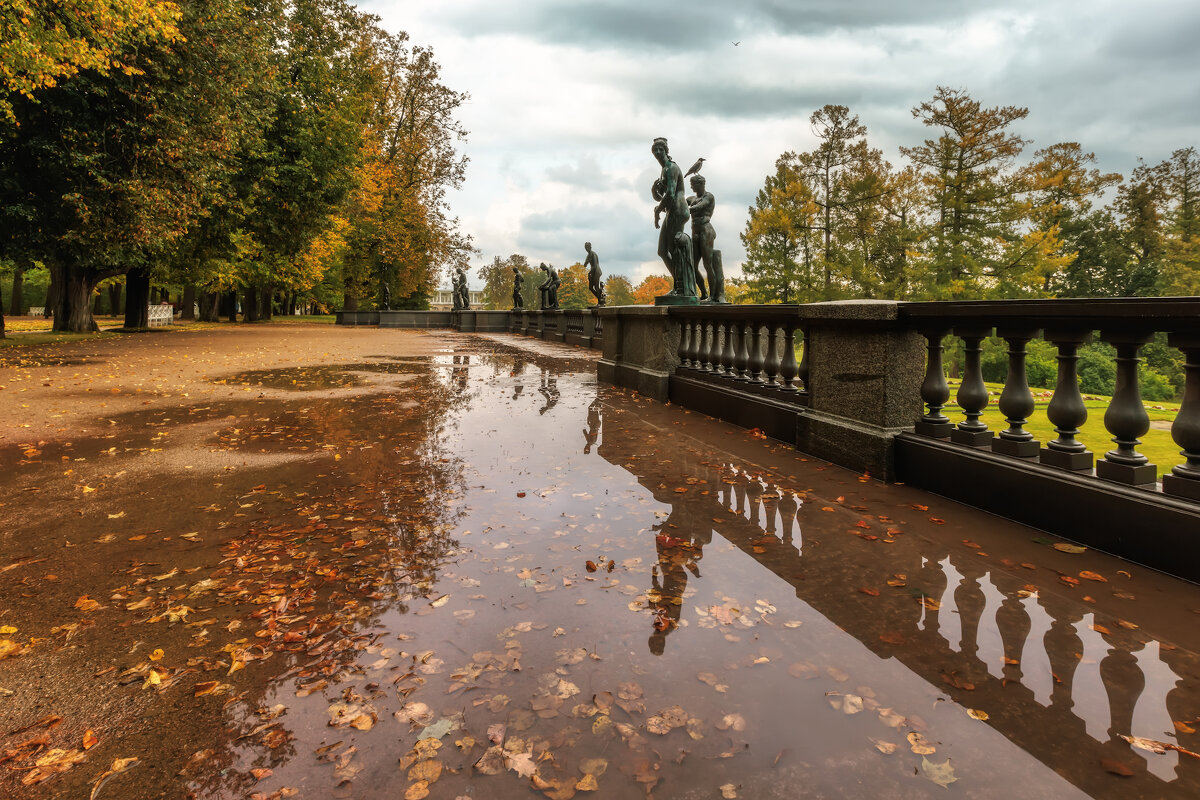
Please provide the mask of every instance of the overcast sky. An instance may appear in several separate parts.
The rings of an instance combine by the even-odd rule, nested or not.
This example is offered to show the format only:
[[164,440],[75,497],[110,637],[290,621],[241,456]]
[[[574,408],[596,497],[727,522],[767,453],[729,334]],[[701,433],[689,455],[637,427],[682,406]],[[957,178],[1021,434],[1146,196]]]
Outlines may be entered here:
[[703,173],[718,204],[713,222],[727,271],[734,273],[745,255],[737,235],[744,229],[749,205],[781,152],[814,147],[808,116],[826,103],[846,104],[868,128],[868,139],[894,164],[903,163],[897,147],[922,141],[928,132],[909,112],[940,84],[965,89],[984,105],[1026,105],[1031,113],[1013,129],[1032,142],[1025,153],[1061,141],[1077,141],[1098,155],[1101,169],[1129,174],[1139,156],[1156,163],[1181,146],[1200,146],[1200,5],[1196,0],[698,0],[682,4],[639,0],[366,0],[359,7],[381,16],[387,29],[408,31],[413,43],[432,46],[447,85],[472,97],[459,116],[470,134],[464,150],[470,158],[466,186],[450,196],[453,211],[481,251],[473,266],[513,253],[562,266],[584,259],[583,241],[592,241],[606,274],[626,274],[635,283],[651,272],[667,274],[657,256],[650,187],[659,170],[649,150],[654,136],[668,137],[672,156],[685,171],[699,155],[707,158]]

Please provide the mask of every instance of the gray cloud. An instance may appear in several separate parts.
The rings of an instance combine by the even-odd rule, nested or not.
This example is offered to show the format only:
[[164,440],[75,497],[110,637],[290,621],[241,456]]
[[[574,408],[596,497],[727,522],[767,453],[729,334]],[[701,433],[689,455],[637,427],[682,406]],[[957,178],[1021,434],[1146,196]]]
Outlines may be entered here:
[[649,3],[644,0],[617,0],[604,3],[581,3],[577,0],[525,0],[520,5],[484,2],[443,6],[435,13],[466,36],[516,34],[545,43],[585,47],[609,47],[622,50],[693,51],[748,39],[760,32],[809,36],[835,30],[861,30],[896,25],[946,24],[1007,7],[1024,7],[1028,3],[1018,0],[971,3],[960,0],[783,0],[742,0],[736,4],[723,0],[694,0],[685,6]]

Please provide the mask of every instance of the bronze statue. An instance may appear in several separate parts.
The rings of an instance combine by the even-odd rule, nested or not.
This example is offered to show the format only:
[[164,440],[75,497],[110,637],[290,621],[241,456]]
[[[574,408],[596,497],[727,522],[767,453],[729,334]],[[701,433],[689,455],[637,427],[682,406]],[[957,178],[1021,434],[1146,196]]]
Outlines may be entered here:
[[[690,179],[690,185],[695,194],[687,199],[691,215],[692,228],[693,266],[701,299],[708,299],[714,303],[725,303],[724,280],[719,251],[714,251],[715,231],[710,222],[715,205],[715,200],[712,194],[705,189],[706,182],[703,176],[696,174]],[[704,278],[700,270],[701,260],[708,278],[708,291],[706,292]]]
[[584,246],[587,253],[584,264],[587,268],[589,284],[589,289],[597,301],[597,308],[606,305],[606,297],[604,293],[604,284],[600,279],[602,274],[597,253],[593,250],[590,242],[585,242]]
[[538,287],[541,300],[541,310],[555,310],[559,308],[557,291],[561,283],[557,272],[552,265],[548,266],[543,262],[539,267],[542,271],[546,273],[546,280]]
[[467,278],[464,270],[459,266],[456,270],[458,280],[459,308],[467,311],[470,307],[469,292]]
[[467,288],[467,279],[462,267],[456,267],[452,275],[452,306],[453,310],[465,310],[469,309],[469,292]]
[[[683,176],[681,170],[670,157],[667,140],[661,137],[654,139],[652,149],[653,154],[662,167],[660,176],[652,186],[652,198],[659,202],[655,209],[655,227],[660,229],[658,253],[674,280],[674,288],[668,295],[695,297],[694,285],[690,293],[685,291],[681,281],[694,284],[694,280],[687,280],[686,276],[678,274],[676,268],[677,257],[675,251],[678,240],[678,234],[682,233],[690,213],[684,197]],[[667,217],[660,225],[660,218],[665,213]]]
[[520,310],[524,308],[523,299],[521,289],[524,279],[520,272],[518,266],[513,266],[514,277],[513,294],[513,310]]
[[698,276],[695,269],[692,251],[692,241],[686,232],[681,231],[676,234],[672,252],[675,263],[675,282],[676,290],[679,294],[690,297],[694,297],[697,291],[696,280]]

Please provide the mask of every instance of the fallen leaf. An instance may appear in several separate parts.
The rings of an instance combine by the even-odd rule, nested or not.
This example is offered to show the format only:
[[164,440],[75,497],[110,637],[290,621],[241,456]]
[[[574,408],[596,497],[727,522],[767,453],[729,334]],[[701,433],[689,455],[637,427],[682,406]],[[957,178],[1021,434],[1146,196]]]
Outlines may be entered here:
[[1083,546],[1060,542],[1056,542],[1051,546],[1055,549],[1066,553],[1077,554],[1085,552],[1087,548]]
[[1124,777],[1129,777],[1135,774],[1131,768],[1120,762],[1107,758],[1100,758],[1100,765],[1109,773]]
[[987,712],[977,709],[967,709],[967,714],[972,718],[981,721],[985,721],[989,719],[989,716]]
[[1088,580],[1099,582],[1107,582],[1106,578],[1095,572],[1086,570],[1079,573],[1079,577]]
[[929,743],[927,739],[918,732],[914,731],[907,734],[907,740],[913,753],[920,755],[928,755],[936,752],[936,747]]
[[871,738],[871,740],[877,750],[886,755],[890,755],[895,753],[899,747],[897,744],[883,740]]
[[947,787],[957,780],[949,759],[945,762],[941,764],[935,764],[923,756],[921,765],[922,771],[926,778],[943,787]]

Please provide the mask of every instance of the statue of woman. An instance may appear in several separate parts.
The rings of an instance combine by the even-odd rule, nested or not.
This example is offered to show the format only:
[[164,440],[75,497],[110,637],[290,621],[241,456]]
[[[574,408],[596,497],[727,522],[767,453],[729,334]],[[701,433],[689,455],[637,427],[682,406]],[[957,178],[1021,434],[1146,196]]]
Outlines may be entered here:
[[[691,213],[685,199],[682,171],[670,157],[667,140],[660,136],[653,141],[651,151],[662,167],[661,174],[652,187],[652,197],[659,202],[655,209],[655,227],[660,229],[658,253],[674,280],[674,288],[669,294],[695,296],[694,285],[691,292],[684,292],[680,280],[687,280],[687,276],[678,274],[675,267],[677,260],[674,254],[677,235],[683,231]],[[666,220],[660,225],[660,216],[665,213]]]

